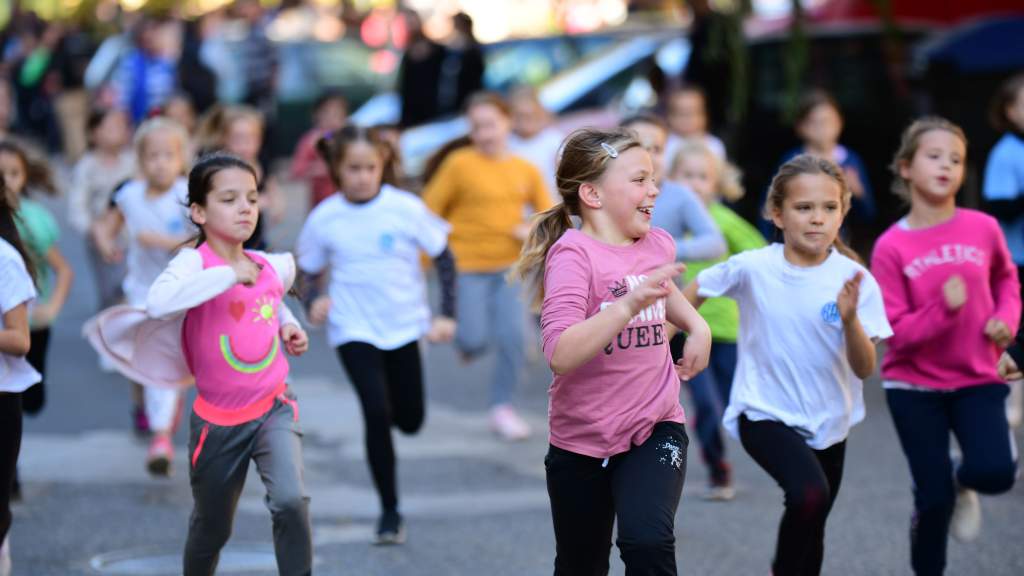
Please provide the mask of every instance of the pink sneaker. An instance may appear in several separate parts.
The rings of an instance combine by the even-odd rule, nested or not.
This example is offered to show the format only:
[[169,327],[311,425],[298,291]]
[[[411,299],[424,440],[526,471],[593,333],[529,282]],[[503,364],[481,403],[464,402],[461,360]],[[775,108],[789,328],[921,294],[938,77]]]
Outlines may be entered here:
[[159,477],[168,477],[170,473],[171,464],[173,456],[173,446],[169,437],[163,435],[159,435],[154,437],[150,444],[148,452],[146,466],[151,475]]
[[526,423],[510,405],[504,404],[493,407],[491,411],[491,421],[492,429],[501,437],[505,440],[512,441],[519,441],[527,439],[531,432],[530,426]]

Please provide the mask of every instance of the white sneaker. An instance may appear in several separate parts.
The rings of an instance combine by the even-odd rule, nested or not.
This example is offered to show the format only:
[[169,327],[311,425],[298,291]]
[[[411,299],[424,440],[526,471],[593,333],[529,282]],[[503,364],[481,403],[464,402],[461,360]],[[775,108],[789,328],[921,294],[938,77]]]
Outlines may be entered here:
[[491,419],[492,429],[505,440],[512,441],[519,441],[527,439],[531,432],[530,426],[526,423],[510,405],[504,404],[493,407],[491,411]]
[[0,546],[0,576],[11,576],[11,559],[10,554],[9,533]]
[[982,521],[980,503],[977,493],[969,489],[959,488],[950,526],[950,530],[953,537],[960,542],[969,542],[975,540],[979,535]]
[[1012,430],[1020,427],[1024,418],[1024,381],[1018,380],[1009,383],[1010,391],[1006,403],[1006,414],[1009,426]]

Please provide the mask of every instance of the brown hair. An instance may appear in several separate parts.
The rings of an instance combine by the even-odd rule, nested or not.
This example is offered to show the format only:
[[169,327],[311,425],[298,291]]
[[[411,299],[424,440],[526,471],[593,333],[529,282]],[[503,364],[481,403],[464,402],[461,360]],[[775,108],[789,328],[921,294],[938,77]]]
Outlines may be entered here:
[[347,124],[341,129],[324,134],[317,142],[316,149],[327,166],[332,181],[340,191],[343,187],[338,169],[346,154],[349,146],[356,142],[366,142],[377,150],[381,156],[382,166],[382,183],[397,185],[397,178],[395,166],[396,153],[387,140],[381,137],[376,129],[363,127],[353,124]]
[[732,163],[722,159],[711,150],[704,142],[691,139],[684,139],[672,161],[670,174],[674,175],[681,167],[682,162],[685,157],[695,155],[705,155],[714,166],[717,176],[717,182],[715,188],[715,194],[728,202],[736,202],[744,196],[745,192],[741,182],[742,172]]
[[607,130],[584,128],[571,133],[561,146],[560,157],[556,173],[556,187],[562,201],[553,207],[534,216],[531,220],[530,232],[522,248],[520,257],[508,276],[524,280],[533,295],[532,304],[538,309],[544,298],[544,267],[547,255],[551,247],[573,225],[570,215],[581,216],[579,189],[582,184],[595,182],[603,176],[611,159],[632,148],[643,148],[633,131],[622,128]]
[[662,117],[649,112],[639,112],[623,118],[618,125],[624,128],[628,128],[637,124],[646,124],[654,126],[662,130],[663,132],[668,133],[669,129],[668,125]]
[[464,135],[449,141],[444,144],[427,159],[425,163],[421,178],[423,184],[429,183],[446,159],[454,152],[458,150],[472,145],[472,141],[468,135]]
[[832,107],[841,117],[842,113],[838,103],[833,96],[826,91],[820,89],[816,89],[803,94],[798,102],[794,118],[795,124],[799,125],[806,120],[809,115],[817,108],[824,105]]
[[491,91],[479,91],[470,95],[466,101],[465,108],[466,112],[477,106],[486,105],[492,106],[496,108],[506,117],[511,117],[511,110],[508,103],[499,93]]
[[57,196],[58,190],[53,179],[52,170],[46,161],[43,153],[32,149],[28,145],[8,139],[0,142],[0,154],[7,153],[16,156],[21,163],[25,172],[26,181],[24,189],[20,191],[20,195],[26,195],[31,188],[42,191],[51,196]]
[[[821,174],[830,178],[840,187],[840,204],[841,212],[844,219],[851,206],[852,193],[846,182],[841,169],[830,160],[807,154],[801,154],[790,160],[781,166],[771,182],[763,212],[764,217],[770,221],[776,212],[781,212],[789,184],[792,180],[801,175],[812,175]],[[841,254],[861,264],[861,258],[837,236],[834,242],[834,248]]]
[[966,135],[960,127],[947,119],[936,116],[926,116],[915,121],[905,129],[902,135],[899,147],[889,167],[894,176],[892,186],[892,192],[906,202],[910,202],[911,194],[909,183],[901,175],[901,167],[906,164],[910,164],[918,149],[921,137],[927,132],[934,130],[943,130],[951,133],[960,139],[966,147],[967,143]]
[[252,119],[258,123],[262,132],[266,126],[263,114],[258,109],[245,105],[223,105],[219,104],[214,106],[202,116],[196,130],[196,139],[200,155],[204,155],[221,149],[229,127],[236,121],[240,119]]
[[1016,127],[1011,123],[1006,114],[1006,108],[1015,102],[1021,95],[1024,90],[1024,73],[1018,73],[1005,81],[993,98],[989,113],[989,118],[991,123],[995,129],[1001,132],[1012,130],[1020,130],[1022,127]]

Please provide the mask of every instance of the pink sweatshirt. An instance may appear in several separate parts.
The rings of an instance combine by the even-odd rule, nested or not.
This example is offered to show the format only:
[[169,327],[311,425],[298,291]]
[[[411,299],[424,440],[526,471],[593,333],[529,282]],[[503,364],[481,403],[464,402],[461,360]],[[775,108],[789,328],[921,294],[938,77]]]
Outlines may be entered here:
[[[1000,349],[983,334],[988,319],[999,318],[1014,332],[1018,330],[1021,312],[1020,285],[1005,239],[996,219],[977,211],[958,208],[953,219],[925,229],[908,229],[901,223],[894,224],[876,241],[871,270],[882,290],[887,315],[893,330],[882,365],[882,378],[925,387],[947,390],[1002,381],[996,370]],[[950,311],[945,304],[942,285],[954,274],[960,275],[966,284],[967,300],[958,311]]]
[[[550,443],[559,448],[595,458],[607,458],[644,442],[650,435],[655,424],[663,421],[684,422],[685,416],[679,401],[680,384],[671,360],[665,329],[665,303],[662,299],[636,316],[597,356],[569,373],[554,377],[549,394]],[[622,247],[605,244],[577,230],[569,230],[553,245],[547,256],[545,272],[545,296],[542,308],[542,340],[544,353],[550,362],[562,333],[571,326],[587,319],[625,295],[646,278],[645,274],[660,266],[675,261],[675,242],[665,230],[654,229],[631,246]]]

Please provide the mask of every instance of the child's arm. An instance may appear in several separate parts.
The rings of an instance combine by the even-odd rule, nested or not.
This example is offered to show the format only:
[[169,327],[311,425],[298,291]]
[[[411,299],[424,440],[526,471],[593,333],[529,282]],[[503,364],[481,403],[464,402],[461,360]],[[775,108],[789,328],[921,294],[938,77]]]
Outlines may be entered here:
[[33,321],[39,325],[49,325],[57,316],[63,307],[69,294],[74,274],[72,269],[55,244],[46,253],[47,264],[54,270],[55,278],[55,285],[49,301],[44,305],[38,306],[32,311]]
[[74,167],[68,187],[68,219],[74,229],[80,233],[85,234],[89,232],[91,223],[91,212],[89,204],[89,197],[88,174],[86,168],[87,159],[81,159]]
[[706,298],[699,295],[699,285],[698,281],[695,277],[682,291],[682,294],[688,302],[694,309],[698,309],[702,306],[706,299]]
[[993,316],[988,320],[985,329],[986,335],[1001,348],[1009,346],[1014,340],[1014,329],[1019,325],[1021,312],[1020,286],[1016,267],[1013,261],[1001,230],[993,224],[993,229],[996,236],[996,247],[992,254],[991,263],[990,281],[995,309]]
[[90,231],[101,255],[106,262],[111,263],[121,262],[124,254],[116,241],[125,223],[122,212],[115,206],[111,206],[105,213],[94,221]]
[[161,249],[167,252],[173,252],[190,240],[190,236],[186,235],[177,236],[148,231],[138,232],[136,239],[142,247]]
[[851,367],[856,376],[862,380],[868,378],[874,371],[876,364],[876,351],[874,343],[865,331],[857,315],[860,298],[860,284],[864,277],[864,272],[858,272],[855,276],[845,282],[837,298],[837,305],[843,325],[846,354]]
[[456,326],[456,271],[454,257],[447,246],[432,260],[441,286],[441,297],[440,314],[434,317],[427,335],[428,340],[432,342],[450,342],[454,337]]
[[688,189],[682,189],[680,196],[681,202],[678,211],[682,229],[689,232],[689,236],[675,239],[676,245],[677,260],[685,261],[690,260],[708,260],[717,258],[727,253],[727,246],[723,236],[707,209],[696,195]]
[[146,311],[149,316],[159,319],[165,319],[182,314],[228,290],[237,283],[254,281],[246,274],[239,274],[231,266],[219,266],[203,269],[202,257],[196,250],[185,249],[172,259],[168,266],[154,282],[149,291],[146,304]]
[[0,332],[0,353],[16,356],[24,356],[29,352],[31,343],[28,322],[27,303],[23,302],[4,313],[3,318],[4,327]]
[[705,368],[708,363],[711,344],[711,332],[708,325],[674,283],[669,282],[670,292],[666,300],[666,318],[671,324],[684,330],[687,334],[682,358],[677,362],[677,373],[681,379],[688,380],[692,378]]
[[549,361],[550,368],[557,375],[562,375],[575,369],[592,359],[642,310],[668,295],[674,285],[672,279],[682,273],[684,267],[679,264],[667,264],[651,272],[646,280],[622,298],[593,316],[572,325],[561,332]]

